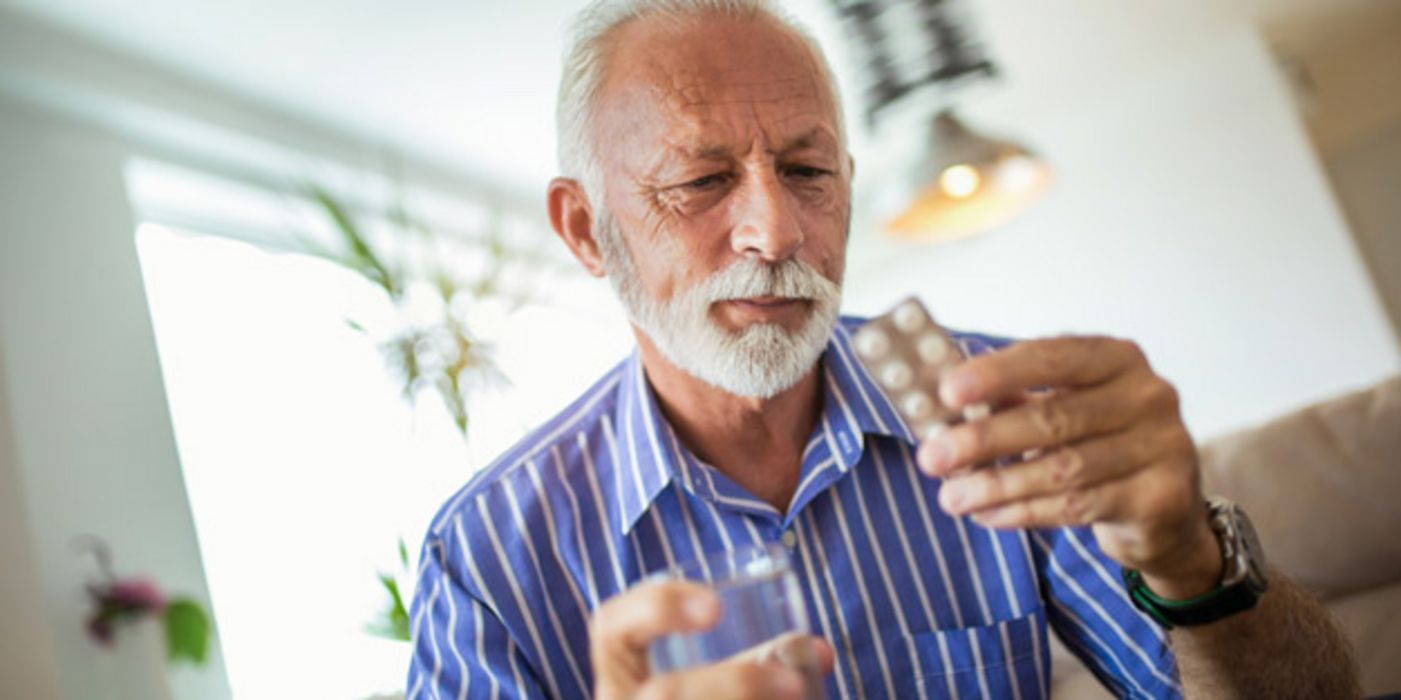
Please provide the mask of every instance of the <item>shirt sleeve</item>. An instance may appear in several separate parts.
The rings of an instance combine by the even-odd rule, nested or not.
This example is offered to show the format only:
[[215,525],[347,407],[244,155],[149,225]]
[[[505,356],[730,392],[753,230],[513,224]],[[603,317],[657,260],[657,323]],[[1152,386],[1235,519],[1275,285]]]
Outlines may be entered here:
[[1050,624],[1059,638],[1112,693],[1121,698],[1180,698],[1182,693],[1177,674],[1175,658],[1162,628],[1132,605],[1122,582],[1121,567],[1102,552],[1088,527],[1034,530],[1030,533],[1033,555],[1039,568]]
[[499,616],[465,586],[454,571],[442,542],[431,536],[425,542],[421,555],[419,574],[410,611],[412,655],[407,682],[406,700],[431,700],[467,698],[540,698],[545,696],[520,648]]

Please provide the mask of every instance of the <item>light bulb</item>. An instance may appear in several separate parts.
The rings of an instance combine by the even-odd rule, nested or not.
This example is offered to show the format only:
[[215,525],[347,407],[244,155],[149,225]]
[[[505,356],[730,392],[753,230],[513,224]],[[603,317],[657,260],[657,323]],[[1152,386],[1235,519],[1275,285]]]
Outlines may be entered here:
[[960,164],[947,167],[939,176],[939,183],[941,188],[948,196],[958,199],[966,198],[972,195],[979,187],[981,183],[981,177],[975,168],[965,164]]

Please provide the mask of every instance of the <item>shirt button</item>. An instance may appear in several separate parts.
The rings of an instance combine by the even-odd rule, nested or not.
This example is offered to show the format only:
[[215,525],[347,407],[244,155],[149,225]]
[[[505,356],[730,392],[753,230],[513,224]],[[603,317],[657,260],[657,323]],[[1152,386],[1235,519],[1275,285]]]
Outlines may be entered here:
[[786,547],[790,549],[794,548],[797,543],[797,534],[791,529],[783,532],[781,536],[781,543]]

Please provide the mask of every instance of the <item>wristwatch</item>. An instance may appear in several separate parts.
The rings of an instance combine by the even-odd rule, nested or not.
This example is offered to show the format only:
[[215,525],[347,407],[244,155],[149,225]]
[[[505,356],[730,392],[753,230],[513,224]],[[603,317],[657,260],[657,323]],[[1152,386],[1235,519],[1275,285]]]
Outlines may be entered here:
[[1222,579],[1213,590],[1188,600],[1176,601],[1161,598],[1150,590],[1137,570],[1123,569],[1123,577],[1131,599],[1137,608],[1151,616],[1165,628],[1204,625],[1253,608],[1267,589],[1266,569],[1263,551],[1251,522],[1239,505],[1225,499],[1209,498],[1207,502],[1211,528],[1220,542],[1224,560]]

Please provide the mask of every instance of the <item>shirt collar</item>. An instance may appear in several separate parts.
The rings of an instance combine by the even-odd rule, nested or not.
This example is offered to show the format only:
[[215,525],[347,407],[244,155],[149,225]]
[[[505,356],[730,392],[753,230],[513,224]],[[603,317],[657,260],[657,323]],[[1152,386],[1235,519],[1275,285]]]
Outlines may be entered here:
[[[624,365],[615,416],[619,453],[614,477],[620,501],[618,529],[626,535],[668,485],[678,479],[691,491],[713,490],[713,484],[703,473],[699,461],[684,447],[661,412],[643,369],[640,355],[636,350]],[[915,444],[913,435],[869,373],[856,361],[849,328],[857,327],[862,320],[843,318],[837,325],[822,355],[824,394],[823,412],[814,431],[824,431],[838,466],[845,472],[861,460],[867,434],[884,436]]]
[[844,318],[837,326],[824,354],[826,389],[822,422],[837,443],[830,447],[840,466],[845,470],[857,463],[863,451],[865,435],[886,436],[914,444],[913,434],[899,416],[893,404],[866,370],[856,359],[850,330],[861,324],[863,320]]
[[662,414],[646,378],[639,352],[634,351],[623,368],[615,417],[618,428],[616,439],[621,454],[617,455],[615,478],[620,501],[618,526],[621,534],[627,534],[656,498],[671,482],[674,475],[679,471],[674,452],[668,448],[673,431]]

